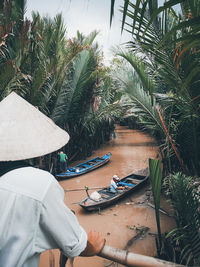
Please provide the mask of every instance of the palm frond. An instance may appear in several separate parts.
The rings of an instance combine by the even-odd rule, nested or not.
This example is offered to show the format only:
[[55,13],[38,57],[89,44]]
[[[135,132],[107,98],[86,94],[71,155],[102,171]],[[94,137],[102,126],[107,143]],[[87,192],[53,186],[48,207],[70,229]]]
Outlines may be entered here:
[[126,92],[132,101],[132,103],[134,110],[138,117],[140,122],[146,130],[147,129],[155,134],[159,134],[159,136],[163,136],[164,132],[164,129],[161,123],[157,112],[156,111],[155,107],[156,105],[156,101],[154,97],[153,97],[140,86],[135,86],[135,82],[134,77],[129,75],[127,80],[127,73],[123,72],[122,75],[117,77],[121,82],[122,89]]
[[142,83],[144,90],[150,94],[151,96],[154,92],[155,94],[155,87],[151,78],[150,79],[150,75],[148,75],[146,66],[145,65],[139,57],[135,56],[130,52],[124,52],[123,50],[119,50],[119,48],[116,52],[116,55],[121,57],[125,59],[128,63],[129,62],[134,69],[138,75]]
[[181,173],[177,173],[167,177],[165,180],[165,184],[167,185],[167,193],[170,197],[175,213],[177,220],[177,229],[175,229],[168,234],[168,236],[173,236],[174,239],[179,240],[180,245],[182,249],[181,257],[183,263],[191,264],[195,265],[199,263],[198,261],[200,256],[200,235],[199,231],[200,227],[199,201],[198,191],[193,182],[193,178],[185,175]]
[[162,175],[161,171],[160,160],[156,159],[149,159],[149,164],[150,176],[152,188],[153,195],[155,206],[155,210],[157,226],[158,232],[159,244],[160,250],[161,248],[161,231],[159,213],[160,203],[161,185]]
[[[90,93],[91,87],[89,86],[90,82],[93,83],[95,81],[92,76],[92,72],[94,71],[96,63],[93,60],[89,51],[83,50],[77,57],[74,61],[73,66],[72,64],[72,69],[68,71],[68,82],[67,79],[61,90],[57,96],[56,105],[55,103],[54,109],[52,113],[52,119],[58,122],[60,117],[61,118],[65,120],[75,119],[80,116],[83,116],[84,112],[89,103],[86,104],[84,98]],[[87,90],[85,89],[87,85]]]

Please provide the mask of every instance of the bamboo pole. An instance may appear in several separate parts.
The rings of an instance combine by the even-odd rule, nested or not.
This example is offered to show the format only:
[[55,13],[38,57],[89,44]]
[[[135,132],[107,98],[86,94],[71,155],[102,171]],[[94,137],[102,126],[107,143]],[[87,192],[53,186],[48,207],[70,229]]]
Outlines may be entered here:
[[171,262],[169,262],[151,257],[137,254],[123,250],[122,250],[105,245],[101,252],[97,255],[99,256],[116,262],[122,264],[126,266],[135,267],[185,267],[185,265],[181,265]]
[[[158,259],[151,257],[133,253],[126,250],[122,250],[105,245],[101,252],[97,255],[103,258],[122,264],[128,267],[187,267],[184,265],[182,265]],[[65,267],[68,259],[61,251],[59,266],[61,267]]]
[[93,187],[89,188],[89,187],[82,188],[72,189],[64,190],[64,192],[67,192],[80,191],[92,190],[97,189],[104,189],[103,185],[102,187]]

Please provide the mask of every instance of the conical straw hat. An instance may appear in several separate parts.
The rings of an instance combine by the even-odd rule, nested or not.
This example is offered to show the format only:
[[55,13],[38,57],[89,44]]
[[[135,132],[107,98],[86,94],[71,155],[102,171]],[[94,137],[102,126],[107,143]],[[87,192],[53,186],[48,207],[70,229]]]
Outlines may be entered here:
[[55,124],[52,120],[42,113],[36,108],[14,92],[13,92],[5,98],[0,102],[0,161],[11,161],[28,159],[41,156],[52,152],[57,150],[65,145],[69,141],[69,136],[67,132],[63,130]]

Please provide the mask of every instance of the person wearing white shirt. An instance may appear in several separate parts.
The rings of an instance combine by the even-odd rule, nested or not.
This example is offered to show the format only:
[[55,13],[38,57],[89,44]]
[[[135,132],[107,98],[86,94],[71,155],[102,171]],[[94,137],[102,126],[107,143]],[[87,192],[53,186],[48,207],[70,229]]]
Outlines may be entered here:
[[118,175],[115,174],[115,176],[114,174],[110,182],[110,192],[115,193],[119,192],[118,191],[118,190],[122,190],[128,188],[125,186],[119,186],[118,183],[120,179],[119,179]]
[[12,93],[0,102],[0,145],[1,149],[0,158],[0,212],[1,216],[0,225],[0,266],[7,267],[38,267],[40,254],[45,250],[54,249],[60,249],[63,254],[70,258],[78,256],[90,256],[97,255],[102,249],[105,243],[105,239],[97,232],[91,230],[88,235],[81,226],[73,212],[64,204],[64,191],[55,178],[49,172],[35,168],[25,163],[21,160],[29,159],[47,154],[61,148],[68,142],[69,138],[68,134],[63,130],[57,126],[47,117],[38,110],[23,99],[14,93]]

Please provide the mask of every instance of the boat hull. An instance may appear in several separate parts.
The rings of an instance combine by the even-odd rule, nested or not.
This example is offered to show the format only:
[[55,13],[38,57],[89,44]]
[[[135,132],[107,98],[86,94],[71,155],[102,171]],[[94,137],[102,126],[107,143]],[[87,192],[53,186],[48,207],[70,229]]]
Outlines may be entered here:
[[106,164],[110,160],[111,154],[110,152],[101,157],[96,157],[91,159],[87,161],[77,165],[71,168],[67,169],[67,171],[63,174],[57,174],[56,176],[59,180],[76,177],[84,174],[94,170]]
[[109,206],[114,204],[123,198],[132,193],[143,186],[147,181],[149,179],[149,175],[143,176],[145,175],[139,175],[133,173],[121,179],[120,180],[119,182],[128,186],[128,189],[120,190],[116,193],[111,193],[109,187],[106,187],[98,191],[97,192],[101,195],[101,199],[98,201],[91,199],[88,197],[83,200],[79,204],[84,210],[89,211],[93,211],[105,208]]

